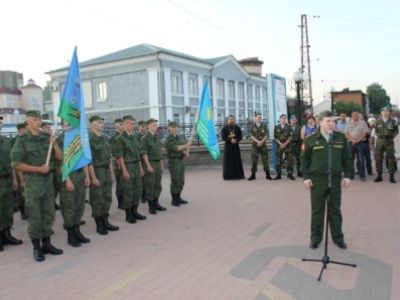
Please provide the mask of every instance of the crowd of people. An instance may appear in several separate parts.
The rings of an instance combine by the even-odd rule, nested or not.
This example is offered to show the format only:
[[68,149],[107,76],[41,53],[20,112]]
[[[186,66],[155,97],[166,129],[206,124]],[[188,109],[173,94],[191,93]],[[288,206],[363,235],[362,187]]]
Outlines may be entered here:
[[[146,220],[146,216],[139,213],[138,209],[140,202],[147,202],[150,215],[167,209],[160,204],[159,199],[162,188],[161,184],[163,165],[160,141],[158,134],[158,121],[154,119],[139,122],[139,132],[135,134],[136,120],[129,115],[115,121],[115,134],[109,139],[104,134],[104,119],[99,116],[93,116],[89,119],[90,125],[89,141],[92,158],[91,163],[69,174],[66,179],[62,181],[64,133],[68,128],[68,124],[62,124],[64,132],[57,136],[51,133],[50,124],[42,122],[40,111],[27,111],[26,122],[18,125],[18,135],[11,139],[0,136],[0,251],[4,251],[4,246],[22,244],[22,240],[15,238],[11,233],[15,205],[20,210],[22,219],[27,219],[28,234],[33,246],[33,257],[37,262],[45,261],[45,254],[60,255],[63,251],[52,244],[51,239],[56,207],[55,199],[59,193],[61,215],[63,219],[63,226],[67,233],[67,243],[73,247],[79,247],[83,244],[89,243],[90,239],[82,234],[81,226],[85,223],[82,219],[84,213],[87,187],[89,191],[89,200],[93,218],[96,224],[96,232],[101,235],[106,235],[110,232],[119,230],[118,226],[110,224],[109,213],[112,201],[112,182],[116,182],[116,196],[119,208],[125,210],[125,221],[130,224]],[[177,123],[169,122],[169,135],[165,144],[171,178],[170,190],[172,199],[171,204],[177,206],[189,203],[180,196],[184,186],[185,171],[183,159],[189,155],[188,149],[193,145],[177,134]],[[0,126],[3,119],[0,115]]]

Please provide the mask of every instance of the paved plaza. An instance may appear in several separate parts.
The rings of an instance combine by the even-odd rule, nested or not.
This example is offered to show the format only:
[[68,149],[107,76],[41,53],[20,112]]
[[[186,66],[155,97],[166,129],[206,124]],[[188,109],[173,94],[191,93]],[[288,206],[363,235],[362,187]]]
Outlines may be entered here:
[[[343,191],[342,204],[345,237],[349,250],[341,250],[329,240],[329,257],[334,260],[358,264],[356,268],[329,264],[323,275],[321,283],[316,280],[323,264],[315,262],[302,262],[303,257],[321,259],[323,255],[322,243],[317,250],[309,249],[310,206],[309,193],[304,189],[302,178],[292,182],[284,176],[281,181],[266,181],[263,172],[259,171],[257,180],[223,181],[221,166],[198,166],[188,168],[183,196],[190,204],[179,207],[172,207],[169,192],[169,171],[163,170],[163,190],[159,201],[169,209],[154,216],[147,213],[147,204],[140,206],[140,212],[147,215],[147,220],[133,224],[126,224],[124,211],[117,209],[116,198],[111,209],[110,221],[120,227],[119,232],[110,232],[108,236],[96,235],[90,207],[86,205],[85,217],[86,225],[82,226],[82,231],[92,242],[77,249],[66,244],[67,235],[62,226],[62,218],[58,210],[52,239],[55,245],[64,249],[64,254],[60,256],[46,256],[45,262],[37,263],[32,259],[32,249],[27,233],[27,223],[15,214],[14,235],[25,240],[22,246],[7,246],[0,254],[0,299],[152,299],[156,300],[163,299],[242,299],[246,300],[293,299],[343,299],[400,300],[400,175],[396,174],[397,184],[388,183],[388,174],[384,173],[384,182],[373,183],[374,176],[368,176],[368,181],[353,180],[351,186]],[[396,148],[400,147],[400,138],[396,138]],[[247,177],[250,168],[246,166]]]

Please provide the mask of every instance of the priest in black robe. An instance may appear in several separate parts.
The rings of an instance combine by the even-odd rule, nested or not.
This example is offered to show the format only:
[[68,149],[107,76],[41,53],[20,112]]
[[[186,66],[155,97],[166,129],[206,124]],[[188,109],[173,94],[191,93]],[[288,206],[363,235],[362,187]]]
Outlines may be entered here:
[[222,139],[225,143],[224,149],[223,168],[223,180],[244,179],[244,172],[241,157],[240,149],[239,144],[242,139],[242,131],[240,127],[235,124],[235,119],[233,115],[229,115],[227,118],[227,125],[224,126],[221,131],[221,135]]

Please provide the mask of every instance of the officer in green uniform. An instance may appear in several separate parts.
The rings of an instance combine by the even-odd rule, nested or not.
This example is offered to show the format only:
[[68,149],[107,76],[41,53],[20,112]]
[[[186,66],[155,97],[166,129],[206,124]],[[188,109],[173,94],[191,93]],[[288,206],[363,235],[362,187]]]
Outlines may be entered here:
[[[0,135],[0,251],[3,251],[4,245],[17,245],[22,244],[22,240],[17,239],[12,236],[10,231],[13,224],[13,214],[14,210],[13,195],[13,186],[15,190],[18,184],[17,179],[15,173],[11,168],[10,157],[11,148],[10,141],[6,138]],[[0,116],[0,129],[1,129],[4,117]]]
[[[59,163],[52,157],[50,160],[49,166],[50,168],[50,172],[53,173],[52,179],[53,177],[54,193],[54,201],[55,209],[59,211],[60,208],[56,201],[58,195],[60,191],[60,173],[59,169],[57,170]],[[42,122],[41,125],[41,131],[46,134],[50,136],[52,135],[51,128],[51,124],[48,122]]]
[[111,151],[109,141],[103,134],[104,130],[104,119],[96,115],[89,118],[91,130],[89,140],[92,156],[92,164],[88,166],[91,180],[91,184],[89,192],[90,202],[92,209],[92,216],[95,220],[96,224],[96,230],[100,235],[104,235],[108,234],[108,231],[116,231],[120,228],[111,224],[110,224],[108,219],[109,215],[109,211],[112,201],[112,176],[113,168],[111,162]]
[[[15,208],[20,211],[21,219],[26,221],[27,217],[27,216],[25,208],[25,200],[23,194],[23,192],[25,184],[23,174],[22,172],[15,171],[17,176],[18,185],[17,188],[14,193],[15,203]],[[26,127],[26,123],[18,123],[17,126],[18,134],[16,135],[10,140],[11,148],[13,147],[18,137],[24,134]]]
[[115,156],[115,141],[117,137],[121,135],[124,131],[124,123],[122,119],[121,118],[117,118],[114,122],[115,131],[114,135],[110,138],[111,151],[115,178],[116,180],[116,195],[118,203],[118,208],[123,209],[123,192],[122,173],[119,165],[117,160]]
[[[24,195],[26,202],[26,208],[28,212],[28,234],[32,240],[33,248],[33,256],[36,261],[42,261],[45,259],[44,254],[48,254],[58,255],[63,253],[62,249],[58,249],[51,244],[50,236],[53,234],[52,227],[55,218],[54,199],[54,190],[53,175],[49,167],[46,163],[47,154],[50,146],[52,145],[51,157],[62,160],[62,154],[54,135],[50,136],[40,131],[41,119],[40,111],[27,111],[26,113],[28,128],[24,134],[17,139],[11,153],[11,166],[17,170],[24,173],[25,182]],[[39,240],[42,239],[42,246]]]
[[[303,141],[301,155],[301,167],[304,179],[304,185],[311,190],[311,229],[310,248],[313,249],[317,248],[323,237],[324,227],[324,217],[326,198],[329,193],[328,216],[332,240],[337,244],[339,248],[346,249],[347,247],[342,230],[342,217],[340,208],[341,202],[341,185],[347,186],[351,183],[350,177],[353,170],[353,164],[350,152],[349,152],[345,135],[334,131],[335,127],[335,120],[331,111],[324,111],[319,115],[320,127],[315,134],[309,136]],[[329,152],[331,146],[331,189],[328,188]],[[344,173],[344,178],[342,181],[342,173]]]
[[170,173],[171,178],[170,191],[172,198],[172,206],[180,206],[180,204],[187,204],[187,201],[181,198],[181,194],[184,186],[185,178],[185,168],[183,160],[188,154],[187,150],[193,145],[191,141],[186,142],[183,137],[179,136],[177,133],[177,122],[170,122],[168,126],[169,128],[169,134],[167,138],[165,146],[167,151],[168,161],[168,166]]
[[[147,123],[144,121],[139,121],[138,124],[139,128],[138,129],[138,133],[135,135],[138,141],[139,145],[141,145],[141,138],[146,134],[147,130]],[[142,179],[142,190],[141,201],[142,203],[146,203],[146,199],[145,197],[146,193],[145,186],[145,176],[143,176]],[[144,165],[144,161],[142,155],[141,156],[141,161],[143,167]]]
[[[86,238],[80,231],[80,227],[85,208],[86,188],[90,186],[90,180],[88,168],[87,166],[71,173],[64,182],[61,179],[60,190],[60,203],[61,211],[64,221],[63,225],[68,234],[67,243],[73,247],[80,247],[82,243],[89,243],[90,239]],[[64,131],[57,139],[57,142],[63,152],[64,138]],[[63,129],[67,129],[67,125],[63,123]]]
[[123,207],[126,213],[126,221],[129,223],[136,223],[136,220],[145,220],[146,217],[138,213],[139,202],[142,192],[141,193],[142,185],[142,178],[144,174],[141,161],[139,144],[134,134],[135,120],[132,116],[128,115],[123,117],[125,131],[115,139],[115,156],[121,169],[123,193]]
[[145,176],[146,200],[148,201],[150,214],[155,214],[159,211],[164,211],[167,209],[159,204],[159,198],[162,188],[161,182],[162,178],[162,169],[163,169],[160,145],[160,140],[157,131],[158,126],[157,123],[158,121],[154,119],[150,119],[147,121],[148,131],[142,138],[141,141],[141,152],[143,159],[145,163]]
[[247,180],[252,180],[256,179],[256,175],[259,156],[261,156],[262,161],[265,173],[266,173],[266,179],[271,180],[271,179],[268,161],[268,151],[267,147],[266,142],[268,138],[268,129],[267,125],[262,123],[261,119],[262,117],[260,113],[256,113],[255,122],[251,126],[249,131],[250,133],[250,137],[252,140],[252,149],[251,153],[252,163],[252,170],[251,168],[252,175]]
[[377,174],[377,176],[374,181],[377,182],[382,182],[383,158],[385,152],[386,154],[391,183],[397,183],[394,177],[396,160],[394,153],[395,153],[394,140],[398,134],[399,130],[395,120],[390,117],[390,113],[389,108],[383,107],[381,110],[381,117],[377,121],[375,127],[375,133],[377,137],[375,152],[375,159]]
[[293,114],[290,119],[291,140],[290,146],[290,150],[291,155],[296,161],[297,176],[302,178],[302,174],[300,168],[300,161],[301,141],[301,128],[298,123],[297,117]]
[[289,126],[286,122],[286,115],[282,114],[279,120],[279,124],[276,125],[274,129],[274,138],[277,144],[277,150],[276,154],[277,156],[277,160],[276,169],[277,175],[273,180],[281,180],[281,171],[283,160],[284,155],[287,162],[287,171],[289,179],[295,180],[292,174],[293,170],[293,165],[292,156],[290,152],[291,135],[291,131]]

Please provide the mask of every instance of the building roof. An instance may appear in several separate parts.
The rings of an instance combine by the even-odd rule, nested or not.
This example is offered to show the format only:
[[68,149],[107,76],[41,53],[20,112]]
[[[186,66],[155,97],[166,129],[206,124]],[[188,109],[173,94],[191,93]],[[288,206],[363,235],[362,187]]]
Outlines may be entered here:
[[[230,55],[220,57],[205,59],[193,56],[179,52],[156,46],[148,44],[140,44],[135,46],[121,50],[108,54],[95,58],[85,61],[80,63],[80,67],[106,63],[129,59],[162,53],[184,58],[211,65],[215,64],[222,60],[227,58]],[[68,69],[68,66],[65,67],[47,72],[47,73],[51,73],[66,70]]]
[[331,94],[334,95],[346,94],[353,93],[358,93],[363,94],[365,93],[361,90],[344,90],[340,91],[332,91]]
[[22,89],[34,88],[41,89],[41,87],[37,85],[36,84],[34,80],[33,79],[29,79],[26,85],[21,88]]
[[0,94],[7,94],[18,95],[22,95],[22,92],[18,89],[2,88],[0,88]]

